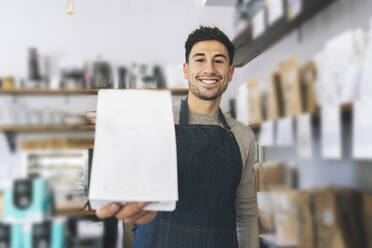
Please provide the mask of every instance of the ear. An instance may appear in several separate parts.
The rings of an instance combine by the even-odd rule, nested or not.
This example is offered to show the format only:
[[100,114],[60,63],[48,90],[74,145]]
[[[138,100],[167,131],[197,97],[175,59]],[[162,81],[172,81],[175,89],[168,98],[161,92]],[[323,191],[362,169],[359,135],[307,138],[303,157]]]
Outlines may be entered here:
[[184,79],[188,79],[189,67],[188,63],[184,63],[183,66]]
[[230,82],[232,80],[234,73],[235,69],[235,65],[231,65],[230,67],[229,65],[229,76],[228,81]]

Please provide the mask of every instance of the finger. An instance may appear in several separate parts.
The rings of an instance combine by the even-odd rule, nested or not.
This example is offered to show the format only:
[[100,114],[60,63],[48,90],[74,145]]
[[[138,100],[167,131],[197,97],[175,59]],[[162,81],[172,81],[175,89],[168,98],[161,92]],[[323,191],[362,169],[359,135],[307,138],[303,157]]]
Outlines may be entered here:
[[86,115],[88,118],[96,118],[96,112],[94,111],[90,112],[87,112]]
[[90,123],[95,124],[96,123],[96,119],[88,119],[88,120]]
[[146,211],[142,209],[143,210],[141,210],[137,213],[130,217],[125,218],[124,221],[124,222],[128,224],[132,224],[135,223],[136,220],[142,217],[147,214],[147,211]]
[[135,221],[135,223],[140,225],[145,224],[150,222],[156,217],[157,213],[156,211],[146,211],[147,213],[140,218]]
[[141,211],[146,205],[146,203],[144,202],[133,202],[124,206],[116,216],[119,219],[125,219],[131,217]]
[[115,215],[120,209],[120,207],[118,204],[114,203],[111,203],[104,206],[103,207],[96,210],[96,216],[100,219],[111,217]]
[[94,124],[95,122],[96,124],[96,112],[87,112],[86,114],[86,118],[89,122]]

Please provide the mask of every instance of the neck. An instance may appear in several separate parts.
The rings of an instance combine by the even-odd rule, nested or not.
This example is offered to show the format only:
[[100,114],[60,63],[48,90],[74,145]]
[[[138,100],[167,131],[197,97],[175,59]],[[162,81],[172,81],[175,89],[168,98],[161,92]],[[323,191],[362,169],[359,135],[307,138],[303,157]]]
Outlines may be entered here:
[[196,113],[206,115],[210,115],[217,114],[219,107],[221,99],[221,96],[213,100],[204,100],[199,98],[194,95],[189,90],[188,99],[188,107],[190,111]]

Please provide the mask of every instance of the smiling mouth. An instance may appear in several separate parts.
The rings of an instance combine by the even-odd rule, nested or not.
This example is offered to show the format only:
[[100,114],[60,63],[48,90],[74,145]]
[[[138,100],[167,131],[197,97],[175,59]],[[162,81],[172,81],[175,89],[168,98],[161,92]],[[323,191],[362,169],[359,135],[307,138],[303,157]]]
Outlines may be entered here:
[[204,87],[211,88],[217,85],[217,84],[220,79],[214,78],[213,79],[209,78],[198,78],[199,83],[203,85]]

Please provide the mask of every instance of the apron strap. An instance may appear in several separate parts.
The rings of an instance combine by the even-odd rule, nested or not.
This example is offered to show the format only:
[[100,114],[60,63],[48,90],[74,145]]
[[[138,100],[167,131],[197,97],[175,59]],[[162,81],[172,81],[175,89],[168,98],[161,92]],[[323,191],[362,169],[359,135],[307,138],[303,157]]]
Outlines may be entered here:
[[181,106],[179,120],[180,125],[183,126],[188,125],[188,114],[187,97],[186,100],[182,100],[181,102]]
[[[185,98],[187,99],[181,101],[181,105],[179,121],[181,126],[187,125],[189,124],[188,119],[188,107],[187,102],[188,98]],[[231,130],[230,126],[228,125],[223,113],[219,107],[218,115],[219,119],[219,120],[223,125],[225,129]]]

